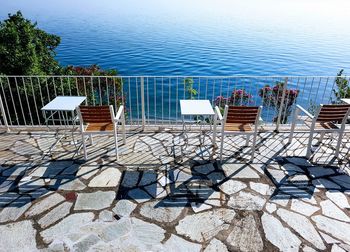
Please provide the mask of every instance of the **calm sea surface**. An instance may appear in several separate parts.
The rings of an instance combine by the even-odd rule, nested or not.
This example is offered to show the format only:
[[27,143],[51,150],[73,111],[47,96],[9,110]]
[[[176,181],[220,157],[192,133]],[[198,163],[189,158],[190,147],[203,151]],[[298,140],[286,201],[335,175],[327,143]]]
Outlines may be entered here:
[[295,75],[335,75],[342,67],[350,75],[350,2],[345,0],[326,1],[318,0],[247,0],[243,1],[185,0],[168,1],[160,0],[137,1],[111,0],[88,1],[84,0],[62,0],[58,1],[36,0],[0,0],[0,19],[5,19],[7,14],[21,10],[25,17],[38,22],[38,26],[48,32],[59,35],[62,41],[57,50],[57,59],[63,64],[81,65],[98,64],[106,68],[115,68],[123,75]]

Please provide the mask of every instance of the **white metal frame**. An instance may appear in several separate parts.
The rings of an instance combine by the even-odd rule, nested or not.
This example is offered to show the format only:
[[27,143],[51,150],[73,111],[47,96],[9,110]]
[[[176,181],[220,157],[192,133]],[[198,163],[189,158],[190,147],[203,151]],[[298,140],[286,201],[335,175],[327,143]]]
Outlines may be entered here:
[[[295,113],[294,114],[288,143],[292,143],[293,135],[295,130],[296,122],[301,119],[303,119],[299,117],[300,112],[304,113],[306,116],[312,120],[310,128],[310,134],[307,147],[307,151],[306,156],[308,159],[310,158],[312,153],[311,152],[312,142],[314,133],[320,133],[321,135],[317,143],[321,143],[326,133],[338,133],[339,135],[337,143],[336,148],[335,156],[338,157],[340,149],[341,141],[344,133],[346,121],[349,116],[350,112],[350,107],[344,117],[340,126],[335,124],[337,127],[337,129],[319,129],[315,128],[316,122],[323,105],[322,103],[317,109],[315,115],[316,116],[314,116],[301,106],[300,105],[296,105]],[[306,126],[304,119],[303,122]]]
[[79,107],[76,108],[80,122],[80,128],[82,136],[82,140],[84,152],[84,158],[86,161],[88,157],[87,154],[87,148],[85,140],[85,139],[86,134],[88,136],[90,140],[90,144],[93,144],[93,140],[92,135],[101,134],[114,134],[115,148],[117,161],[119,160],[118,145],[118,123],[121,122],[123,144],[127,144],[126,143],[125,122],[124,107],[123,105],[120,106],[118,110],[116,115],[115,115],[113,106],[111,105],[109,106],[111,117],[111,118],[113,125],[113,131],[86,131],[87,125],[84,125],[84,123]]
[[252,134],[253,138],[253,141],[251,149],[251,156],[250,161],[253,161],[255,152],[257,133],[258,133],[258,129],[260,122],[260,118],[262,107],[263,106],[259,106],[257,115],[255,121],[254,126],[254,130],[250,132],[232,131],[225,131],[224,128],[226,123],[228,112],[229,105],[225,105],[224,113],[223,117],[218,106],[215,107],[214,129],[213,140],[214,141],[216,141],[217,131],[217,124],[220,123],[221,125],[221,133],[220,154],[220,162],[222,162],[223,147],[225,134],[226,135],[247,135],[246,144],[247,147],[249,144],[250,137]]

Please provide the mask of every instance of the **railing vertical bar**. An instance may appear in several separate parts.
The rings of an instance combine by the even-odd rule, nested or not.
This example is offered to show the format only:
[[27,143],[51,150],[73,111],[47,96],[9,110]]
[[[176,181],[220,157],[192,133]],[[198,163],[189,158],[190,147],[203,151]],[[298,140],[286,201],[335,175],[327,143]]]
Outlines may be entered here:
[[282,90],[282,95],[281,102],[280,106],[278,110],[278,115],[276,125],[276,129],[274,130],[278,131],[279,129],[279,128],[281,121],[282,112],[285,98],[285,94],[288,83],[288,77],[286,77],[284,83]]
[[8,118],[8,122],[12,127],[12,122],[11,115],[9,109],[9,108],[6,97],[3,85],[2,77],[0,77],[0,82],[3,95],[3,100],[4,98],[6,110],[8,114],[7,113]]
[[19,119],[17,111],[14,100],[13,95],[12,89],[10,84],[9,77],[7,77],[7,80],[10,92],[12,102],[15,113],[17,124],[20,125]]
[[156,89],[157,91],[156,86],[156,77],[154,77],[154,118],[155,126],[157,122],[156,117],[157,117],[156,114],[157,110],[156,97]]
[[21,99],[19,90],[17,81],[17,77],[14,77],[16,89],[17,91],[19,101],[22,114],[25,126],[27,126],[26,120],[25,117],[23,108],[22,104],[22,100]]
[[99,101],[101,107],[102,105],[102,96],[101,85],[100,81],[101,77],[99,76],[97,77],[98,81],[99,94],[99,98],[100,102]]
[[137,120],[138,126],[140,125],[140,121],[139,110],[139,97],[138,82],[138,77],[135,77],[136,94],[136,100],[137,104],[136,108],[137,114]]
[[169,125],[171,125],[171,77],[169,77],[169,84],[168,82],[169,86],[169,92],[168,96],[169,104],[168,119]]
[[77,92],[77,96],[81,96],[80,95],[78,84],[78,77],[74,77],[75,79],[75,83]]
[[85,101],[85,105],[88,105],[88,101],[89,97],[88,98],[86,84],[85,77],[83,77],[83,85],[84,93],[86,98]]
[[147,86],[147,122],[150,123],[150,103],[149,99],[150,99],[149,82],[149,78],[148,76],[146,80]]
[[129,97],[129,103],[128,101],[129,105],[130,117],[131,124],[133,124],[132,109],[131,105],[132,103],[131,97],[130,82],[130,78],[129,76],[128,81]]
[[105,77],[106,85],[106,90],[107,104],[110,105],[110,100],[109,102],[110,98],[109,91],[108,85],[109,87],[108,77]]
[[[31,84],[33,97],[34,101],[35,109],[39,125],[41,125],[41,121],[39,116],[37,104],[36,97],[34,90],[33,81],[32,82],[32,77],[30,77],[30,82]],[[40,91],[40,86],[38,82],[39,88]],[[41,95],[41,90],[40,93]]]
[[96,105],[95,100],[95,94],[93,84],[93,77],[90,77],[91,81],[91,92],[93,104],[94,107]]
[[60,80],[62,91],[62,95],[64,96],[65,95],[64,90],[64,84],[63,86],[62,76],[60,76]]
[[162,102],[162,126],[164,123],[164,77],[163,76],[161,80],[162,80],[161,84],[162,90],[162,100],[161,98]]
[[179,104],[178,93],[179,89],[178,91],[178,86],[179,82],[178,81],[178,77],[176,77],[176,100],[175,105],[176,103],[176,109],[175,107],[176,113],[175,111],[176,115],[176,120],[175,118],[176,122],[176,125],[178,125],[178,108]]
[[141,77],[141,84],[140,82],[141,86],[141,109],[142,128],[144,131],[146,123],[145,112],[145,100],[144,83],[144,77]]
[[205,99],[208,99],[208,79],[210,78],[206,77],[206,86],[205,95]]
[[67,78],[67,80],[69,91],[70,96],[72,96],[72,90],[71,92],[72,88],[71,90],[70,77],[69,76],[65,77]]
[[322,102],[324,100],[326,91],[328,84],[329,79],[327,76],[326,81],[323,94],[322,97]]
[[[44,107],[43,95],[41,82],[38,76],[37,79],[38,85],[39,87],[39,91],[41,99],[41,107]],[[44,121],[45,120],[45,116],[44,113],[46,112],[42,111],[43,117]]]
[[7,132],[9,132],[10,131],[8,123],[7,118],[4,107],[1,95],[0,96],[0,111],[2,115],[4,124],[6,128]]
[[213,87],[213,89],[211,101],[212,107],[214,105],[215,95],[215,85],[216,81],[214,77],[213,85],[212,89]]
[[200,93],[201,83],[200,85],[201,81],[201,77],[198,77],[198,99],[200,99]]
[[[117,99],[116,88],[116,84],[115,77],[113,77],[113,86],[114,102],[114,107],[116,112],[118,108],[117,103],[118,97]],[[122,105],[124,105],[123,102],[122,100]]]

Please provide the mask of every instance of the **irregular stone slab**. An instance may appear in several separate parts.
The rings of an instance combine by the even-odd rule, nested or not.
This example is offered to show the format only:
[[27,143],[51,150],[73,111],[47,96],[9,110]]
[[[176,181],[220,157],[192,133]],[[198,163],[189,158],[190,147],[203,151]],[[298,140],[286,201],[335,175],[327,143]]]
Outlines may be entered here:
[[26,193],[32,191],[38,190],[46,185],[43,179],[33,179],[30,177],[24,176],[19,182],[17,187],[20,193]]
[[229,180],[219,186],[220,190],[229,195],[231,195],[247,187],[248,186],[244,183],[239,181],[233,180]]
[[322,208],[322,212],[323,214],[332,218],[337,219],[343,221],[350,222],[350,218],[343,212],[332,202],[329,200],[325,200],[327,201],[322,201],[320,204]]
[[244,192],[241,191],[238,195],[239,196],[230,196],[230,198],[227,204],[230,207],[235,209],[248,210],[262,210],[266,201],[264,198],[254,195],[250,193]]
[[100,173],[100,174],[94,177],[90,182],[88,186],[91,187],[116,187],[119,183],[121,177],[121,173],[118,169],[112,168],[108,168]]
[[277,207],[275,204],[271,203],[266,203],[265,207],[266,209],[269,213],[274,213],[272,212],[276,211]]
[[316,224],[319,229],[322,230],[336,238],[341,240],[346,243],[350,243],[350,236],[347,234],[350,234],[350,224],[346,223],[336,220],[323,216],[317,215],[318,216],[313,216],[312,219]]
[[277,212],[278,216],[297,232],[306,240],[310,242],[317,248],[322,250],[326,249],[326,248],[321,238],[309,220],[305,217],[299,214],[288,211],[284,209],[281,208],[277,210]]
[[311,166],[311,163],[305,158],[291,157],[293,158],[286,158],[288,162],[290,162],[294,164],[295,165],[300,166],[298,165],[303,166]]
[[135,238],[141,242],[147,245],[159,244],[164,238],[164,236],[165,230],[154,224],[153,224],[140,220],[136,218],[132,218],[131,220],[132,226],[132,231],[130,235],[130,236]]
[[229,223],[234,219],[235,213],[233,210],[225,209],[215,209],[213,210],[204,212],[192,215],[189,215],[182,219],[176,227],[177,233],[186,236],[192,240],[202,242],[210,239],[214,237],[218,233],[222,230],[228,229],[230,225]]
[[281,169],[286,171],[288,175],[293,175],[297,173],[304,173],[303,169],[302,169],[296,165],[291,163],[287,163],[283,165],[282,164]]
[[274,181],[272,182],[276,183],[280,183],[284,180],[286,179],[286,175],[283,170],[277,170],[268,168],[267,170],[270,174],[272,177]]
[[212,208],[213,207],[204,203],[201,203],[191,202],[191,206],[194,212],[197,213],[202,211],[207,210]]
[[288,229],[284,227],[283,226],[280,221],[271,215],[266,213],[264,213],[261,219],[266,239],[268,240],[282,251],[289,251],[294,252],[292,251],[298,252],[301,241]]
[[76,177],[82,177],[84,179],[88,179],[96,174],[99,170],[99,166],[96,162],[95,164],[91,164],[83,166],[80,166],[78,171],[76,175],[78,176]]
[[200,251],[202,246],[199,244],[193,243],[185,240],[175,235],[171,235],[169,239],[165,242],[164,247],[164,251],[172,251],[193,252]]
[[204,252],[228,252],[228,250],[226,246],[221,241],[214,238],[214,240],[213,238],[205,249]]
[[140,172],[134,171],[126,171],[124,174],[124,175],[121,186],[128,188],[131,188],[136,186],[138,182],[140,174]]
[[99,220],[106,222],[110,222],[114,220],[115,220],[113,216],[113,212],[107,210],[103,210],[99,215]]
[[308,167],[307,169],[312,177],[316,178],[325,176],[334,174],[336,172],[333,169],[324,167],[319,167],[315,166],[317,167]]
[[317,188],[324,188],[329,190],[330,189],[341,189],[341,187],[337,184],[327,179],[323,178],[319,178],[319,179],[312,180],[312,184]]
[[155,201],[153,202],[148,202],[143,204],[140,209],[140,214],[145,217],[159,222],[171,222],[177,219],[178,217],[181,213],[184,208],[182,207],[166,207],[161,204],[161,202]]
[[32,205],[30,197],[26,196],[22,196],[18,198],[5,208],[1,211],[0,216],[0,223],[3,222],[14,221],[21,217],[24,212]]
[[60,203],[66,199],[61,195],[57,193],[54,193],[43,199],[34,204],[25,214],[26,217],[31,217],[42,213],[50,209],[56,205]]
[[340,241],[335,239],[332,237],[320,231],[319,232],[320,234],[323,238],[327,244],[341,243],[340,242]]
[[236,250],[248,252],[253,251],[262,251],[264,246],[263,242],[258,230],[257,225],[253,216],[252,215],[248,215],[236,223],[232,231],[227,238],[226,241]]
[[37,251],[36,244],[36,231],[33,227],[31,221],[26,220],[20,222],[7,224],[5,225],[0,225],[1,242],[0,243],[0,251],[15,252],[19,251],[20,249],[24,249],[27,251]]
[[133,189],[128,192],[128,196],[133,199],[139,203],[145,202],[153,198],[152,197],[152,196],[148,194],[148,193],[141,189],[137,188]]
[[103,191],[96,191],[98,192],[88,193],[79,193],[75,204],[74,210],[98,210],[109,207],[112,203],[116,196],[116,193],[113,191],[101,192]]
[[345,252],[347,251],[341,248],[341,247],[336,244],[335,243],[332,247],[331,252]]
[[11,180],[8,178],[1,178],[0,176],[0,193],[7,192],[13,190],[16,185],[15,180],[16,179]]
[[92,222],[94,215],[93,213],[78,213],[70,215],[66,218],[65,218],[61,221],[55,225],[41,232],[41,236],[42,236],[45,243],[49,243],[56,239],[60,239],[70,233],[74,233],[79,232],[79,229],[83,226],[88,224]]
[[63,203],[52,210],[44,216],[38,221],[39,225],[43,228],[45,228],[56,222],[61,219],[68,215],[73,204],[74,203],[69,202],[65,202]]
[[222,167],[227,177],[230,176],[233,178],[260,178],[260,176],[250,167],[246,165],[242,164],[223,164]]
[[103,225],[98,232],[97,232],[99,236],[103,241],[108,242],[115,240],[121,237],[124,237],[130,233],[132,229],[132,225],[131,218],[124,217],[122,218],[116,222],[112,222],[111,224],[107,225]]
[[24,175],[27,170],[29,170],[32,166],[32,164],[30,163],[21,163],[23,164],[18,164],[12,167],[7,169],[2,172],[2,176],[7,177],[16,177]]
[[120,217],[128,217],[136,207],[136,204],[128,200],[119,200],[116,204],[112,211]]
[[350,208],[350,206],[346,196],[342,192],[333,190],[335,191],[327,191],[326,194],[327,198],[334,202],[337,206],[343,209],[348,208]]
[[69,191],[80,191],[85,189],[86,187],[86,185],[78,179],[77,178],[75,179],[64,179],[60,182],[59,187],[60,190]]
[[213,163],[209,163],[207,164],[201,165],[194,167],[194,171],[199,173],[204,174],[206,175],[215,170]]
[[249,184],[252,189],[257,192],[263,195],[271,195],[274,189],[272,188],[270,188],[270,186],[266,184],[261,183],[257,183],[251,182]]
[[303,201],[296,199],[292,199],[291,207],[291,211],[292,210],[296,212],[300,213],[306,216],[310,216],[321,208],[314,206],[313,206],[309,204],[303,202]]
[[350,177],[347,175],[337,175],[339,176],[334,176],[330,177],[332,180],[347,190],[349,190],[350,188]]
[[93,234],[90,234],[86,236],[78,241],[79,242],[74,243],[73,248],[74,251],[86,251],[92,246],[100,241],[99,237]]

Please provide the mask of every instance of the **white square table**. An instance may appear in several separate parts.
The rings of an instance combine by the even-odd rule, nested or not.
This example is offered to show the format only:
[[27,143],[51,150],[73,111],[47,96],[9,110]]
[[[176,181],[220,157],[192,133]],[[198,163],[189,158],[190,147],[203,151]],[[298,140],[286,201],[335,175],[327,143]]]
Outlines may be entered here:
[[[86,100],[86,96],[58,96],[55,98],[43,107],[40,109],[43,111],[45,119],[45,123],[49,129],[48,121],[49,121],[51,117],[54,122],[56,120],[52,117],[58,112],[60,124],[61,122],[62,124],[62,120],[66,129],[69,125],[69,121],[72,121],[72,135],[74,144],[76,145],[75,143],[73,134],[76,117],[74,114],[77,107]],[[63,136],[59,138],[58,138],[56,142],[50,147],[49,151],[50,153],[53,148],[64,136]],[[73,119],[69,120],[67,113],[71,113],[72,114],[72,118]],[[52,114],[48,117],[46,117],[46,113],[48,110]],[[62,118],[63,120],[60,119]]]
[[340,100],[343,101],[345,103],[350,104],[350,98],[344,98]]
[[[183,124],[183,131],[187,137],[185,122],[185,116],[207,116],[214,117],[215,114],[211,104],[209,100],[180,100],[180,107]],[[204,136],[203,138],[203,143],[204,141]]]

